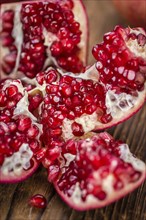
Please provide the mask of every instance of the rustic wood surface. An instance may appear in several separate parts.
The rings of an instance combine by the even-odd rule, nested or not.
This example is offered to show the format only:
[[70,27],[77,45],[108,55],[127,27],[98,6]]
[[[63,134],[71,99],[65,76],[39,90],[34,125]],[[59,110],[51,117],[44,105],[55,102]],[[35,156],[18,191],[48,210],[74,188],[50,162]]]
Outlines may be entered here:
[[[145,183],[135,191],[119,201],[104,208],[83,212],[79,212],[72,209],[63,202],[55,192],[52,185],[47,182],[47,176],[46,171],[41,167],[30,179],[18,184],[4,184],[0,186],[0,220],[146,220],[146,183]],[[110,0],[105,1],[103,0],[84,0],[85,6],[86,6],[89,18],[90,29],[89,52],[95,43],[100,42],[104,33],[113,29],[115,25],[120,24],[125,26],[129,25],[118,14],[115,10]],[[145,125],[146,117],[146,108],[143,108],[138,114],[126,122],[113,128],[108,130],[116,138],[127,142],[130,146],[132,152],[141,159],[146,161],[146,152],[144,148],[146,145],[146,129]],[[28,204],[29,197],[37,193],[43,194],[47,198],[48,204],[46,209],[42,210],[30,207]],[[90,51],[89,55],[89,63],[93,63],[93,58]]]

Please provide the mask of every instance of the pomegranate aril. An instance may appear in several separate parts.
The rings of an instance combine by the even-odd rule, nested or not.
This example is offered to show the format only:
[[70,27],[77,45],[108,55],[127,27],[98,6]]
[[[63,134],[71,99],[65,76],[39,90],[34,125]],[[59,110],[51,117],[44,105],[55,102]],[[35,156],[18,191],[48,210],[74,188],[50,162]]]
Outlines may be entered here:
[[63,84],[60,84],[60,90],[64,98],[65,97],[70,97],[72,93],[72,89],[71,86],[65,83],[61,83]]
[[59,175],[60,169],[61,168],[57,165],[50,165],[48,169],[48,181],[52,182],[56,181]]
[[96,196],[99,200],[104,200],[106,197],[107,196],[105,192],[103,191],[101,191],[97,193]]
[[33,111],[37,109],[42,101],[43,101],[43,99],[42,95],[38,93],[39,94],[32,95],[34,96],[29,96],[29,100],[30,104],[29,107],[30,111]]
[[62,129],[61,128],[57,128],[55,129],[51,129],[50,131],[50,135],[51,137],[60,136],[62,133]]
[[72,11],[68,10],[67,9],[64,13],[64,15],[66,19],[68,22],[68,23],[72,23],[74,19],[74,15]]
[[47,158],[51,161],[51,163],[57,159],[58,158],[59,158],[61,151],[60,147],[56,145],[56,146],[53,147],[48,149],[45,156]]
[[80,33],[79,30],[80,26],[79,22],[72,22],[69,27],[72,32],[78,34],[76,33]]
[[46,87],[46,91],[48,94],[52,93],[56,93],[60,90],[59,89],[58,85],[50,84],[49,83]]
[[43,161],[44,157],[45,158],[46,153],[46,149],[44,148],[43,148],[39,150],[35,153],[35,156],[36,160],[40,162]]
[[37,195],[32,196],[29,201],[29,204],[34,207],[39,208],[45,208],[47,205],[47,200],[46,199],[43,195],[39,194],[35,194]]
[[47,71],[46,74],[45,79],[47,83],[51,83],[56,81],[58,77],[58,75],[56,71],[52,69],[52,70]]
[[5,38],[2,38],[2,44],[4,47],[8,47],[12,45],[14,41],[14,38],[10,36],[6,36]]
[[85,94],[83,98],[84,103],[87,104],[93,103],[94,99],[93,95],[89,94]]
[[10,65],[10,66],[14,67],[16,59],[16,55],[17,57],[16,52],[8,54],[3,58],[3,61]]
[[25,117],[23,118],[18,119],[18,130],[22,132],[24,132],[28,130],[31,126],[31,124],[32,122],[30,118]]
[[82,97],[79,95],[74,95],[71,100],[72,100],[72,104],[73,106],[77,106],[81,105],[82,101]]
[[144,46],[146,43],[146,36],[144,36],[144,35],[140,33],[139,35],[138,33],[138,43],[140,46]]
[[98,108],[97,107],[93,102],[93,104],[89,104],[85,106],[85,110],[84,110],[86,114],[92,114],[94,112],[96,112],[94,111]]
[[36,140],[32,140],[29,144],[30,147],[33,152],[35,153],[40,150],[41,147],[38,141]]
[[68,140],[64,145],[63,149],[63,153],[69,153],[75,155],[77,151],[76,146],[76,142],[73,141],[75,140]]
[[75,113],[73,111],[69,111],[68,115],[67,113],[67,118],[71,120],[74,120],[76,116],[75,117]]
[[7,98],[6,99],[6,95],[4,91],[2,90],[0,94],[0,107],[1,107],[5,106]]
[[74,45],[72,41],[72,39],[71,39],[65,38],[67,39],[62,40],[63,52],[70,53],[71,53],[72,49],[73,51]]
[[13,23],[8,22],[4,22],[2,25],[3,32],[4,31],[5,31],[9,33],[11,33],[13,29]]
[[101,115],[100,121],[105,124],[111,121],[112,120],[112,116],[110,114],[106,114],[102,116]]
[[7,156],[11,156],[14,152],[14,150],[8,146],[10,141],[5,140],[3,141],[6,141],[6,144],[1,144],[0,147],[0,153]]
[[18,90],[17,86],[13,85],[9,86],[6,90],[6,93],[9,98],[14,98],[12,97],[16,96],[17,92],[18,94]]
[[73,135],[78,136],[82,136],[84,133],[82,125],[76,122],[73,122],[71,128],[72,126],[72,131]]
[[33,139],[37,137],[39,133],[39,130],[37,126],[36,125],[32,125],[27,131],[27,136],[31,139]]
[[62,46],[61,42],[56,42],[58,41],[55,42],[52,44],[50,49],[53,56],[57,57],[58,56],[62,53],[63,49],[62,51]]
[[68,29],[69,28],[61,27],[58,32],[58,34],[57,34],[60,39],[68,38],[70,33]]
[[5,22],[11,22],[13,20],[14,16],[14,12],[11,10],[6,10],[2,15],[2,20]]

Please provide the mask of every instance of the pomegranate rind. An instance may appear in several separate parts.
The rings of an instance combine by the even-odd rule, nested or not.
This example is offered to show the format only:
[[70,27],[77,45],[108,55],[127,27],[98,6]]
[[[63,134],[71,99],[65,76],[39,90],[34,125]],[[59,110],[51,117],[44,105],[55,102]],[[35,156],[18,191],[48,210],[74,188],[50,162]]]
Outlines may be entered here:
[[106,124],[101,123],[98,121],[96,126],[95,127],[94,131],[99,131],[103,129],[107,129],[111,127],[115,126],[122,123],[123,122],[127,121],[129,119],[133,116],[144,106],[146,99],[146,90],[143,91],[139,93],[139,97],[137,102],[135,106],[126,112],[126,114],[124,111],[122,117],[113,118],[112,121]]
[[[65,196],[62,191],[61,192],[56,184],[54,184],[54,186],[57,192],[61,197],[69,206],[78,211],[82,211],[89,210],[93,209],[100,208],[107,206],[114,202],[115,202],[120,199],[122,198],[133,191],[137,188],[145,181],[146,177],[146,171],[144,175],[143,173],[143,176],[137,183],[133,188],[133,186],[132,184],[128,186],[125,189],[124,193],[122,192],[115,193],[117,194],[117,195],[111,199],[105,201],[101,201],[103,202],[97,200],[95,201],[92,200],[91,203],[89,203],[85,204],[87,203],[80,204],[82,203],[75,204],[73,200],[72,200],[68,197]],[[132,189],[131,187],[132,185]]]
[[[81,40],[78,46],[80,50],[78,54],[78,56],[83,63],[84,67],[87,63],[87,58],[88,40],[89,36],[88,25],[88,19],[85,7],[82,0],[77,0],[79,1],[73,0],[74,6],[73,11],[75,20],[79,22],[80,24],[80,30],[82,31]],[[15,67],[9,75],[5,74],[3,70],[2,71],[1,61],[2,63],[2,58],[9,53],[9,49],[2,46],[1,41],[0,42],[1,57],[0,60],[0,73],[1,71],[0,79],[3,79],[9,77],[16,79],[16,78],[20,78],[24,77],[24,73],[18,70],[19,61],[18,63],[17,59],[18,61],[19,59],[17,55],[16,62]],[[2,17],[2,13],[6,10],[14,10],[19,11],[22,4],[27,3],[29,3],[29,1],[24,1],[17,3],[15,2],[11,3],[7,3],[1,4],[0,17],[1,18]],[[45,67],[51,65],[49,59],[47,64],[46,61],[43,68],[45,69]],[[2,30],[2,19],[0,19],[0,33]],[[22,41],[21,43],[22,39],[18,41],[20,45],[17,47],[21,47],[23,42]],[[51,58],[54,60],[54,64],[52,65],[56,65],[58,68],[58,65],[54,58]],[[36,2],[35,0],[33,0],[31,3],[31,4]],[[22,35],[21,30],[19,34],[20,35]],[[44,0],[45,3],[45,1],[47,2],[49,0]],[[41,0],[37,1],[38,3],[40,1],[41,3]],[[21,48],[19,48],[19,49],[21,53]],[[21,27],[21,25],[18,26],[20,26],[19,30]],[[53,44],[53,40],[52,38],[52,42]]]
[[[145,181],[146,177],[146,167],[144,163],[140,160],[134,157],[130,152],[126,144],[126,149],[124,149],[121,144],[121,146],[120,150],[121,150],[119,158],[125,162],[131,164],[135,170],[141,172],[141,176],[137,181],[124,185],[124,189],[120,189],[115,191],[112,189],[113,185],[111,188],[112,181],[111,177],[112,173],[109,173],[108,177],[105,181],[107,189],[107,196],[105,199],[101,200],[95,197],[91,194],[87,195],[89,196],[84,202],[80,197],[81,189],[79,186],[79,182],[75,184],[75,189],[74,189],[72,190],[77,192],[75,192],[70,196],[66,195],[64,192],[59,189],[57,182],[61,177],[62,176],[59,177],[57,181],[54,182],[54,186],[57,192],[61,197],[68,205],[74,209],[79,211],[83,211],[97,208],[101,208],[110,204],[116,201],[125,196],[133,191],[138,187]],[[104,132],[105,133],[96,134],[100,136],[101,135],[106,139],[113,139],[108,133]],[[66,165],[63,166],[62,169],[67,169],[64,171],[66,174],[68,165],[66,161]],[[87,152],[91,146],[90,144],[82,146],[85,147],[83,148],[88,147]],[[69,193],[72,191],[69,187],[68,191]],[[88,161],[88,165],[90,166],[91,161]],[[96,170],[94,174],[95,178],[96,176]],[[87,136],[89,135],[85,136],[85,138],[90,138]],[[93,132],[91,136],[94,135],[94,133]],[[83,168],[84,167],[80,168],[83,169]]]
[[[79,48],[81,49],[79,55],[80,59],[82,60],[84,65],[86,65],[87,64],[88,50],[89,31],[88,26],[89,26],[88,22],[88,18],[85,6],[84,5],[82,0],[79,0],[76,4],[76,0],[73,0],[74,4],[74,6],[73,11],[75,16],[75,20],[79,22],[80,23],[80,27],[82,31],[81,40],[81,42],[79,44]],[[83,21],[85,22],[82,22]]]
[[0,168],[0,183],[16,183],[21,182],[27,179],[33,175],[36,171],[38,168],[40,164],[33,158],[32,161],[33,159],[33,165],[30,169],[26,170],[23,170],[20,175],[13,175],[15,174],[9,175],[4,175],[1,170]]

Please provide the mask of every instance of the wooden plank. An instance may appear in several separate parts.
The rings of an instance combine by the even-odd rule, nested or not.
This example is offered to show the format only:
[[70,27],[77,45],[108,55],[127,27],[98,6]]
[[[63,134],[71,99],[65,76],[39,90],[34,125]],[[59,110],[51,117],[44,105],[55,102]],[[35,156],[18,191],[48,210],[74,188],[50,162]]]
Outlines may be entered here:
[[[144,184],[132,193],[119,201],[101,209],[98,209],[85,212],[79,212],[72,209],[63,202],[56,193],[52,185],[47,182],[47,175],[45,169],[42,168],[28,180],[18,184],[4,184],[0,186],[0,220],[146,220],[146,182]],[[91,64],[95,61],[91,54],[92,45],[102,41],[103,34],[113,29],[116,24],[120,24],[126,26],[128,25],[121,18],[115,10],[111,2],[111,1],[84,0],[85,5],[89,16],[90,25],[89,54],[89,63]],[[132,152],[134,153],[140,158],[146,161],[146,153],[145,149],[146,141],[145,118],[146,120],[146,110],[144,107],[137,115],[122,124],[108,130],[115,138],[124,140],[129,144]],[[43,194],[47,198],[48,204],[46,209],[42,210],[30,207],[28,204],[29,197],[37,193]]]

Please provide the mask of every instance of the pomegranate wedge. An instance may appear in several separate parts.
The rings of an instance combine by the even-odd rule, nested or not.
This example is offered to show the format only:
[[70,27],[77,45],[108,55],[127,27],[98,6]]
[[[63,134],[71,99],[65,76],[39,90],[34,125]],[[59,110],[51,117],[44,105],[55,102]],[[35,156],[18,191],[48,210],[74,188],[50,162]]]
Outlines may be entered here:
[[9,77],[16,78],[20,78],[25,75],[30,78],[34,78],[39,71],[43,70],[50,65],[58,66],[67,71],[78,72],[82,71],[86,63],[88,27],[86,12],[81,0],[45,0],[41,1],[30,1],[5,4],[1,4],[1,23],[0,27],[1,39],[1,61],[0,59],[1,66],[2,78]]
[[[43,141],[49,148],[55,145],[53,140],[57,141],[57,147],[58,145],[58,141],[62,143],[67,140],[75,136],[81,136],[85,133],[95,130],[101,130],[115,125],[127,119],[138,111],[143,106],[145,99],[145,90],[140,91],[136,90],[130,92],[122,91],[120,87],[112,88],[108,84],[104,84],[99,81],[99,74],[95,67],[93,66],[84,73],[75,77],[69,73],[61,75],[57,70],[50,68],[44,72],[39,73],[33,81],[36,85],[36,87],[28,92],[29,93],[28,97],[30,101],[30,111],[34,112],[35,106],[39,106],[37,115],[38,115],[40,122],[43,126]],[[61,151],[61,144],[59,148]]]
[[[37,160],[39,153],[41,149],[40,137],[42,133],[42,125],[38,124],[36,118],[29,112],[28,107],[28,95],[23,86],[20,80],[6,80],[0,83],[0,89],[0,182],[5,183],[12,183],[21,181],[29,177],[35,172],[38,167],[39,163]],[[36,153],[38,154],[36,158],[35,157]]]
[[122,197],[131,192],[141,184],[145,180],[146,176],[146,169],[145,164],[130,153],[128,146],[120,141],[115,141],[108,133],[104,132],[104,133],[97,134],[91,133],[79,139],[72,139],[68,140],[64,146],[63,151],[57,162],[50,166],[48,172],[48,176],[49,180],[53,181],[56,189],[59,194],[64,201],[73,208],[77,210],[86,210],[103,207],[117,200]]

